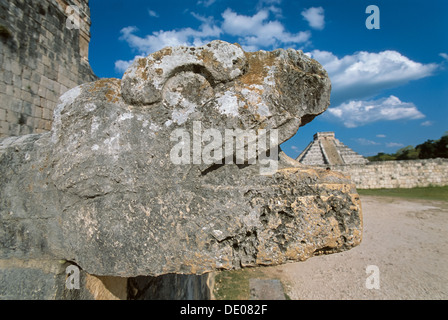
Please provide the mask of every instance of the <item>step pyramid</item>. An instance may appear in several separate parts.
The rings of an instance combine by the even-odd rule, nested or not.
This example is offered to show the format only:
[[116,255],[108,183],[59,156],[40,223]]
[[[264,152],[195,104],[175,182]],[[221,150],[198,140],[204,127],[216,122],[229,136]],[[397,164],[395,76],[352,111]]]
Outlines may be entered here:
[[368,160],[351,149],[335,138],[335,132],[319,132],[314,135],[314,139],[297,158],[296,160],[305,165],[336,165],[359,164],[366,164]]

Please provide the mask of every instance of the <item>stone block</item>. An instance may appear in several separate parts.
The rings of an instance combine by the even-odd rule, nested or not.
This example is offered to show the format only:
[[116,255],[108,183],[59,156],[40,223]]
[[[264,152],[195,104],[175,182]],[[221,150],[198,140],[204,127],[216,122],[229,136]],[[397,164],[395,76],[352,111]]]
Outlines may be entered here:
[[22,104],[22,113],[26,115],[31,116],[33,113],[33,104],[29,102],[25,101],[23,101]]
[[23,109],[23,101],[19,99],[13,99],[12,102],[11,107],[10,111],[11,110],[18,113],[22,113]]
[[[44,66],[51,67],[51,61],[49,57],[45,55],[43,55],[42,58],[42,63]],[[42,38],[45,39],[47,41],[45,37]]]
[[47,90],[46,93],[46,99],[53,102],[57,102],[58,99],[56,95],[53,91],[49,90]]
[[42,118],[46,120],[51,120],[52,118],[52,112],[51,110],[47,108],[43,108],[43,111]]
[[0,260],[0,300],[57,300],[61,299],[68,300],[90,300],[94,299],[94,294],[88,289],[99,289],[100,293],[107,292],[104,285],[95,287],[91,280],[92,276],[87,275],[84,271],[79,270],[79,287],[69,289],[67,285],[68,269],[69,263],[62,263],[58,260],[34,260],[23,261],[15,259]]
[[3,74],[3,81],[7,84],[12,85],[13,83],[12,81],[13,75],[12,71],[10,71],[6,70]]
[[[32,116],[28,116],[26,121],[26,125],[32,128],[36,127],[35,126],[35,118]],[[31,130],[30,134],[32,132]]]
[[42,130],[41,132],[47,131],[45,129],[45,127],[47,121],[43,119],[39,119],[37,122],[37,128],[41,129]]
[[51,91],[54,90],[54,81],[47,77],[48,76],[43,75],[41,78],[41,80],[40,85]]
[[16,75],[21,76],[22,72],[22,68],[18,61],[13,61],[15,60],[11,61],[11,70],[14,75]]
[[61,84],[57,82],[55,82],[54,85],[54,92],[57,97],[58,98],[61,94]]
[[22,86],[22,80],[21,75],[13,74],[13,79],[12,83],[15,87],[20,89]]
[[6,93],[5,91],[6,96],[10,96],[10,97],[14,95],[14,87],[15,86],[6,84]]
[[58,74],[56,70],[55,71],[53,67],[44,66],[44,73],[47,78],[53,81],[57,81],[58,79]]
[[69,88],[69,80],[66,76],[66,75],[60,72],[59,73],[58,78],[58,82],[62,85],[60,86],[64,86],[68,88]]
[[20,99],[25,102],[33,103],[34,102],[34,98],[30,91],[28,90],[22,90],[21,93]]
[[[5,121],[1,120],[0,121],[0,133],[3,137],[7,135],[9,135],[9,123]],[[5,118],[0,118],[0,119],[4,119]]]
[[22,78],[27,80],[31,80],[31,72],[32,72],[30,68],[28,67],[24,67],[23,70],[22,74]]
[[7,87],[6,83],[0,80],[0,94],[7,94]]
[[11,63],[12,61],[8,59],[4,59],[4,61],[2,65],[1,64],[1,68],[4,70],[0,70],[3,72],[8,71],[10,72],[12,70]]
[[38,94],[39,84],[32,81],[30,81],[30,90],[32,94],[36,97],[37,96],[38,98]]
[[[19,122],[19,121],[21,113],[21,106],[19,110],[19,108],[17,108],[17,111],[7,110],[6,119],[6,121],[12,124],[20,123]],[[18,101],[17,103],[19,103]]]
[[30,91],[31,89],[31,81],[26,79],[22,77],[22,85],[21,89],[26,91]]
[[42,73],[38,71],[33,71],[31,77],[31,81],[39,85],[41,80],[41,77]]
[[[55,108],[57,104],[57,102],[52,102],[54,101],[47,100],[46,104],[46,108],[52,111],[52,113]],[[51,118],[52,120],[52,115]]]
[[45,130],[50,131],[52,127],[52,122],[50,121],[46,121],[44,127]]
[[33,109],[33,117],[37,118],[38,119],[43,117],[43,108],[39,106],[35,106]]
[[46,97],[46,93],[47,89],[41,84],[39,87],[37,94],[41,97],[44,98]]
[[0,94],[1,107],[5,109],[6,110],[11,110],[12,108],[12,104],[13,98],[11,96],[1,93]]
[[15,136],[20,135],[20,125],[16,123],[11,123],[10,121],[9,126],[9,135]]
[[0,269],[0,298],[3,300],[14,300],[18,299],[23,300],[37,300],[54,299],[55,284],[55,276],[51,274],[46,273],[39,269],[25,269],[13,268],[11,269]]

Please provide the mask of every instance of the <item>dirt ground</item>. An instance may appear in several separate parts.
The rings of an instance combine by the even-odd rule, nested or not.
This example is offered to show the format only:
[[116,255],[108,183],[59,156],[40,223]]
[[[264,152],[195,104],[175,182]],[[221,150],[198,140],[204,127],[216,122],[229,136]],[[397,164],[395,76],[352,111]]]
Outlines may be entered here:
[[[431,299],[448,299],[448,201],[411,200],[385,197],[361,196],[363,213],[364,229],[362,245],[345,252],[322,256],[314,257],[304,262],[294,263],[268,268],[269,277],[280,279],[288,296],[292,299]],[[378,266],[377,273],[365,272],[368,265]],[[366,284],[379,283],[379,289],[371,288]]]

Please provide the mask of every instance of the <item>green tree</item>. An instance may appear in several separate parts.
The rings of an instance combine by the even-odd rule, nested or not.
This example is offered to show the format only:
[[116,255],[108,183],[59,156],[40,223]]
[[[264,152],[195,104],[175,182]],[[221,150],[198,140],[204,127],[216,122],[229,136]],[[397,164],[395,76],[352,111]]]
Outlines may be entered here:
[[388,154],[381,152],[374,156],[370,156],[366,158],[370,161],[383,161],[394,160],[396,159],[395,155]]
[[442,136],[440,140],[436,143],[435,148],[435,156],[437,157],[444,158],[448,158],[448,134],[443,136]]
[[409,160],[418,159],[419,157],[419,150],[414,148],[412,145],[409,145],[409,146],[399,149],[396,153],[396,159],[399,160]]
[[376,161],[399,160],[426,159],[437,158],[448,158],[448,130],[441,138],[437,140],[433,140],[429,139],[423,143],[418,145],[414,149],[414,147],[410,145],[406,147],[400,149],[394,154],[388,154],[381,152],[374,156],[366,157],[370,161]]
[[419,158],[422,159],[426,159],[435,158],[436,145],[434,140],[428,140],[422,144],[416,146],[416,150],[417,148],[420,152],[419,153]]

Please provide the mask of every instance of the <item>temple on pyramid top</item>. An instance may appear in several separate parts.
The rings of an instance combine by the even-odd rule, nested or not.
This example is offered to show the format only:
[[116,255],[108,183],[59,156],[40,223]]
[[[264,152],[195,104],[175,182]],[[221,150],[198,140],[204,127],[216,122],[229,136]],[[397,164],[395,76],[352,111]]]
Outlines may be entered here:
[[364,164],[368,163],[368,160],[345,145],[335,138],[335,132],[319,132],[314,135],[314,139],[297,158],[296,160],[305,165],[337,165],[360,164]]

